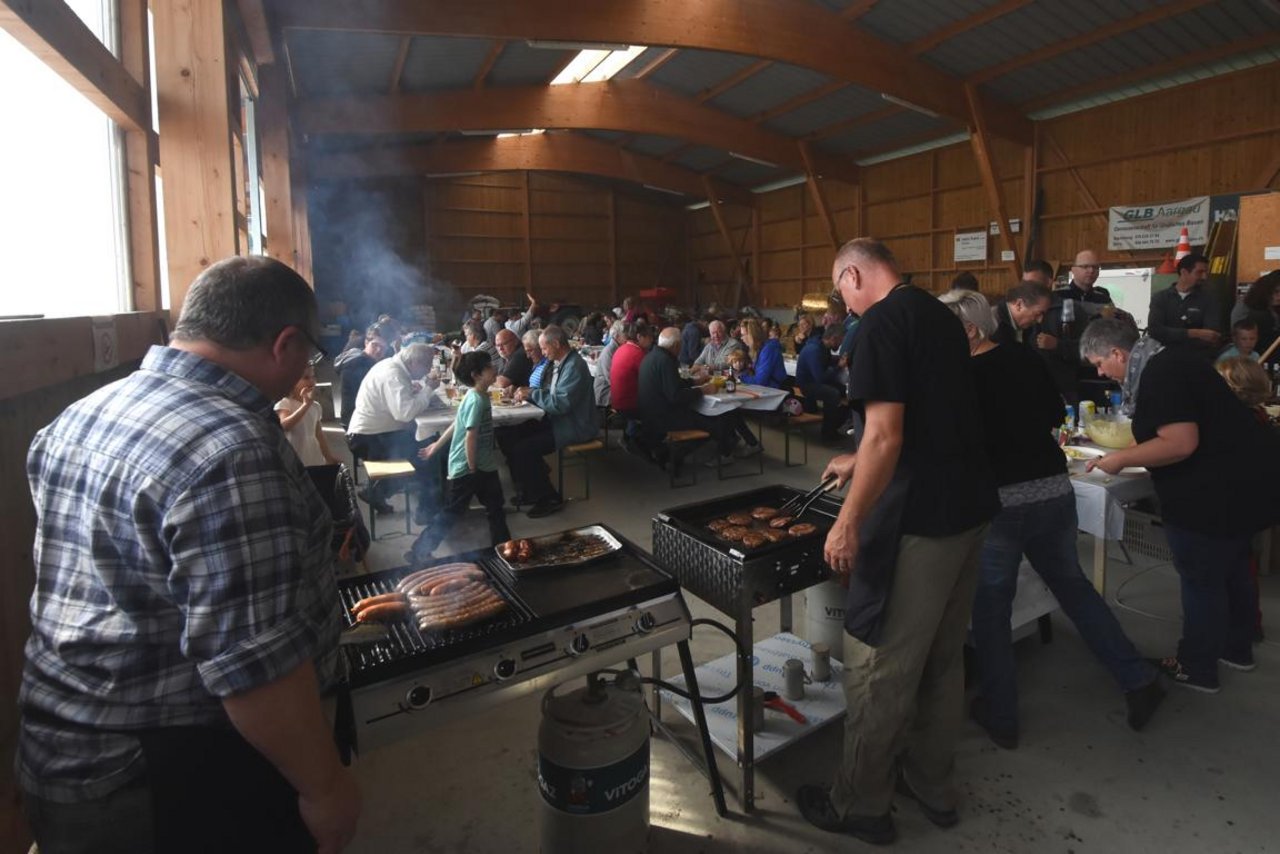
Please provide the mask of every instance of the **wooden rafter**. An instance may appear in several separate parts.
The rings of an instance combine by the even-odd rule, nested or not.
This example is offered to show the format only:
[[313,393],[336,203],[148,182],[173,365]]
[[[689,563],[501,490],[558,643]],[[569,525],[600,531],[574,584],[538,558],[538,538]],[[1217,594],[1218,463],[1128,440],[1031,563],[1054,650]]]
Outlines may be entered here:
[[1108,220],[1106,216],[1102,211],[1100,204],[1076,167],[1074,166],[1047,126],[1041,126],[1038,132],[1040,138],[1062,162],[1076,184],[1079,192],[1091,209],[1097,212],[1095,216],[1104,223]]
[[128,128],[146,133],[151,133],[150,99],[142,86],[111,53],[63,0],[0,0],[0,26],[114,121]]
[[876,4],[879,0],[855,0],[839,13],[842,18],[852,21],[862,17],[870,11]]
[[262,0],[237,0],[237,7],[246,31],[254,58],[258,65],[268,65],[274,63],[275,57],[270,31]]
[[811,160],[809,145],[805,142],[801,141],[798,146],[806,166],[806,182],[832,248],[837,248],[841,245],[827,204],[819,182],[820,175],[816,173]]
[[412,38],[408,36],[402,36],[399,42],[396,55],[390,75],[388,85],[388,93],[393,95],[400,92],[403,72],[411,45]]
[[907,45],[907,50],[912,56],[917,56],[930,50],[948,40],[1030,4],[1034,0],[1001,0],[1003,1],[937,30]]
[[496,40],[483,60],[472,81],[472,86],[475,90],[484,88],[486,79],[507,45],[507,40]]
[[968,78],[969,83],[980,84],[999,77],[1031,64],[1041,63],[1052,57],[1071,52],[1144,26],[1189,12],[1209,4],[1216,0],[1171,0],[1173,1],[1143,12],[1084,33],[1073,38],[1049,44],[977,72]]
[[[162,278],[160,268],[158,214],[156,191],[156,163],[158,156],[158,140],[152,146],[153,134],[148,131],[125,130],[124,137],[125,182],[124,186],[128,215],[129,270],[132,281],[133,311],[156,311],[162,308]],[[150,48],[148,34],[148,13],[146,0],[118,0],[117,9],[120,26],[120,56],[122,64],[132,77],[140,82],[149,97]]]
[[905,108],[897,106],[888,106],[883,108],[849,118],[821,128],[807,135],[806,140],[811,141],[818,141],[840,135],[850,130],[877,122],[903,112]]
[[778,116],[785,114],[836,92],[844,88],[848,85],[845,81],[829,81],[829,82],[752,116],[749,120],[755,124],[762,124]]
[[716,84],[696,94],[693,98],[697,103],[704,103],[715,98],[769,67],[774,63],[769,60],[763,60],[751,64],[743,68]]
[[[591,174],[677,191],[696,198],[704,197],[705,185],[700,174],[576,134],[548,133],[496,139],[466,139],[387,150],[314,154],[308,158],[309,174],[315,180],[494,171],[547,171]],[[720,198],[739,204],[751,205],[753,197],[748,191],[713,181]]]
[[[339,134],[390,134],[533,128],[604,129],[636,134],[662,134],[749,156],[800,171],[804,167],[791,138],[677,96],[641,81],[628,80],[571,86],[497,87],[477,91],[455,90],[426,94],[301,100],[295,106],[294,114],[299,130],[308,135]],[[825,175],[847,181],[857,181],[857,170],[846,159],[816,151],[813,159]]]
[[[808,0],[705,0],[694,5],[672,0],[634,0],[624,4],[577,0],[547,0],[535,4],[522,0],[425,0],[411,4],[394,0],[366,0],[358,4],[333,0],[279,0],[274,5],[278,25],[285,28],[331,29],[510,39],[551,39],[595,43],[626,43],[744,53],[766,60],[790,63],[901,98],[961,122],[969,120],[962,82]],[[1013,108],[983,99],[991,132],[1022,144],[1031,140],[1031,122]]]
[[1280,44],[1280,30],[1272,30],[1203,50],[1180,54],[1168,60],[1117,75],[1108,75],[1098,80],[1054,92],[1046,96],[1019,105],[1029,113],[1054,105],[1066,103],[1100,92],[1114,90],[1140,81],[1173,74],[1182,70],[1212,63],[1228,57],[1249,53]]
[[1020,278],[1022,270],[1017,243],[1012,234],[999,180],[994,168],[982,102],[974,86],[968,85],[966,89],[972,117],[971,142],[981,179],[985,189],[992,214],[995,218],[999,228],[1001,240],[1005,250],[1013,255],[1010,263],[1013,282]]
[[1269,189],[1271,184],[1280,172],[1280,149],[1276,153],[1259,174],[1251,186],[1256,189]]
[[678,53],[678,49],[670,48],[665,50],[652,61],[634,75],[633,79],[646,79],[675,57]]

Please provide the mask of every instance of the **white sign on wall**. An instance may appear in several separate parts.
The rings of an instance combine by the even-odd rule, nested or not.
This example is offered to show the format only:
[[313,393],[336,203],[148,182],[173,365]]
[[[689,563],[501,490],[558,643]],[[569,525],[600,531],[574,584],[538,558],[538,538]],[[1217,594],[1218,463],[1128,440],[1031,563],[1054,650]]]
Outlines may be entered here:
[[975,261],[985,262],[987,258],[987,231],[977,231],[975,232],[957,233],[954,237],[954,262]]
[[1182,227],[1187,228],[1191,245],[1204,245],[1207,241],[1210,212],[1210,197],[1202,196],[1179,201],[1110,208],[1108,249],[1113,250],[1173,250],[1177,245]]
[[115,319],[109,316],[92,317],[91,324],[91,330],[93,338],[95,365],[95,372],[101,372],[116,367],[119,361],[117,334]]

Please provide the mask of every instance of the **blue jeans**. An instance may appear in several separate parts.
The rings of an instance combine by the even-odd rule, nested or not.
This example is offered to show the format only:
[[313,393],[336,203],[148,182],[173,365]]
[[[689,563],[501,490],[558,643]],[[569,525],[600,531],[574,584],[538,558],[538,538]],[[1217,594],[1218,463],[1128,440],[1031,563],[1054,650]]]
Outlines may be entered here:
[[1017,729],[1017,688],[1010,622],[1019,566],[1024,553],[1098,660],[1106,666],[1123,691],[1129,692],[1151,683],[1158,675],[1152,665],[1139,655],[1109,607],[1080,568],[1076,551],[1077,519],[1074,496],[1069,494],[1046,501],[1004,508],[991,524],[982,549],[980,576],[972,614],[972,628],[983,696],[988,706],[988,719],[994,727]]
[[1259,596],[1249,573],[1251,536],[1215,537],[1183,529],[1166,523],[1164,529],[1180,579],[1183,611],[1183,634],[1178,646],[1178,657],[1183,667],[1195,678],[1217,683],[1217,662],[1220,657],[1243,662],[1252,660],[1251,642]]

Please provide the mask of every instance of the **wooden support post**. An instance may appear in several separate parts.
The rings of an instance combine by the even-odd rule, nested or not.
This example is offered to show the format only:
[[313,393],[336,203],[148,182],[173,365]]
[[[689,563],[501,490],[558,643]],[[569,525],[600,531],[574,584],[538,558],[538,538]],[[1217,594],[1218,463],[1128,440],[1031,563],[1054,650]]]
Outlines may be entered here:
[[704,175],[702,180],[713,217],[732,262],[734,273],[735,288],[734,307],[738,306],[742,296],[742,267],[737,249],[720,208],[721,202],[714,185],[710,178]]
[[190,283],[210,264],[236,253],[236,225],[228,84],[231,75],[226,66],[224,6],[220,0],[177,0],[154,5],[156,84],[161,110],[160,140],[171,311],[179,313]]
[[290,133],[288,113],[288,79],[281,63],[259,68],[260,95],[257,112],[262,158],[262,172],[266,229],[267,234],[266,251],[269,256],[296,268],[297,264],[290,156]]
[[798,145],[806,173],[806,182],[813,199],[814,205],[823,223],[829,241],[833,248],[838,248],[840,243],[836,230],[818,180],[820,176],[816,173],[808,143],[800,141]]
[[1280,150],[1268,163],[1251,186],[1254,189],[1268,189],[1280,171]]
[[533,269],[531,223],[531,204],[530,175],[527,170],[522,170],[521,175],[523,208],[522,213],[525,277],[525,285],[527,292],[532,292],[533,286]]
[[1040,141],[1039,132],[1038,122],[1033,131],[1033,143],[1024,150],[1024,168],[1023,227],[1022,258],[1029,261],[1033,249],[1032,240],[1037,230],[1036,215],[1036,202],[1038,194],[1038,166]]
[[296,271],[314,286],[313,279],[314,274],[311,233],[309,226],[308,187],[308,173],[306,160],[296,156],[291,163],[290,176],[293,223],[293,251],[295,259],[294,267]]
[[1050,131],[1046,128],[1042,128],[1043,140],[1066,167],[1076,184],[1081,195],[1089,205],[1091,210],[1096,211],[1095,216],[1105,225],[1108,221],[1106,214],[1079,172],[1073,165]]
[[610,276],[612,304],[616,305],[620,304],[618,265],[617,201],[616,192],[614,188],[610,186],[608,198],[609,213],[609,233],[608,237]]
[[973,126],[971,130],[971,141],[981,178],[986,191],[991,209],[998,223],[1003,244],[1006,251],[1013,253],[1013,259],[1009,262],[1014,282],[1020,279],[1022,270],[1016,243],[1012,236],[999,182],[996,175],[990,149],[985,117],[977,90],[970,84],[966,84],[965,89],[969,103]]
[[[162,305],[158,220],[156,198],[156,160],[158,150],[149,123],[145,130],[124,126],[126,182],[130,265],[133,311],[158,311]],[[120,25],[120,57],[125,69],[141,86],[146,99],[147,113],[150,117],[150,63],[147,0],[120,0],[118,10]]]

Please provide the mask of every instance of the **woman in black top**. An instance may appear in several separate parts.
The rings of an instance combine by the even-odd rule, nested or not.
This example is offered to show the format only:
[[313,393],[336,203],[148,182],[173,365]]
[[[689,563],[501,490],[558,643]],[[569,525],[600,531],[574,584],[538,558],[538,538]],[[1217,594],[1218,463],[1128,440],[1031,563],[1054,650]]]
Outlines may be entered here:
[[[1144,368],[1135,401],[1133,432],[1137,445],[1110,453],[1090,465],[1114,474],[1126,466],[1148,466],[1161,506],[1164,530],[1182,583],[1183,633],[1176,656],[1163,659],[1160,668],[1179,685],[1210,693],[1219,691],[1218,662],[1245,672],[1255,667],[1250,642],[1258,598],[1248,570],[1251,536],[1280,519],[1280,440],[1255,418],[1208,363],[1170,347],[1153,356]],[[1137,333],[1124,322],[1100,319],[1089,326],[1081,340],[1081,354],[1104,376],[1123,379]]]
[[1016,675],[1010,621],[1020,565],[1024,554],[1101,663],[1108,668],[1126,696],[1129,724],[1140,730],[1164,696],[1154,668],[1137,652],[1107,605],[1080,568],[1076,550],[1077,520],[1074,492],[1067,475],[1065,460],[1051,433],[1062,421],[1064,404],[1043,359],[1021,346],[997,345],[989,339],[998,326],[988,301],[978,292],[954,290],[940,297],[962,321],[970,344],[972,372],[983,422],[985,447],[999,486],[1001,512],[992,522],[983,546],[980,577],[972,614],[972,627],[982,691],[970,711],[998,745],[1012,749],[1018,738]]

